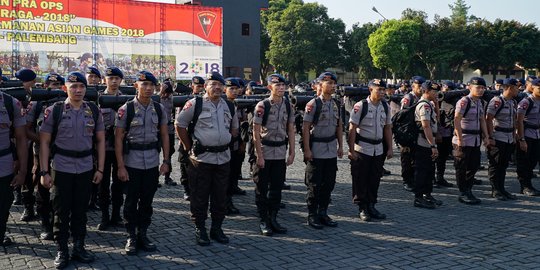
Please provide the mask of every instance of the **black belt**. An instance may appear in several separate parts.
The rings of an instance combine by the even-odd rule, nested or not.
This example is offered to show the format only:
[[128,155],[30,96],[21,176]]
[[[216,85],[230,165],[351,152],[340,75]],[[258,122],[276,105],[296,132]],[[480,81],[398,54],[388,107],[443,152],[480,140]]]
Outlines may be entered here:
[[229,145],[227,144],[228,145],[214,146],[206,146],[200,145],[201,149],[203,152],[207,152],[216,153],[223,152],[229,149]]
[[465,134],[480,134],[480,130],[476,130],[462,129],[462,133]]
[[382,143],[383,140],[382,139],[374,140],[376,139],[371,139],[361,136],[357,133],[355,142],[358,144],[359,141],[366,142],[374,145],[378,145],[378,144]]
[[537,125],[529,124],[525,122],[524,124],[524,128],[533,129],[539,129],[540,127],[540,125]]
[[54,153],[69,157],[76,158],[82,158],[87,157],[93,154],[93,149],[86,150],[80,151],[76,151],[64,149],[54,145]]
[[144,151],[149,150],[158,149],[158,142],[153,142],[151,143],[145,144],[133,143],[129,143],[128,146],[130,150],[137,150]]
[[327,137],[315,137],[311,136],[310,139],[311,142],[317,142],[328,143],[334,141],[337,137],[334,135]]
[[8,148],[1,150],[0,151],[0,157],[2,157],[6,155],[11,154],[13,151],[12,147],[8,147]]
[[494,130],[507,133],[513,133],[515,129],[513,128],[505,128],[496,126],[495,125]]
[[261,142],[262,144],[266,146],[277,147],[283,146],[287,144],[288,143],[288,139],[286,139],[282,141],[272,141],[263,139]]

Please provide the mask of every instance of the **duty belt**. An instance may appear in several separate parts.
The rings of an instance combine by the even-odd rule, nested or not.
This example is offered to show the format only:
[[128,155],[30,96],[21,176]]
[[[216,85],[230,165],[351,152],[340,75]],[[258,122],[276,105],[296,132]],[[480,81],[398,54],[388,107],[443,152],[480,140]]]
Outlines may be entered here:
[[139,150],[141,151],[158,149],[158,142],[154,142],[145,144],[133,143],[128,143],[128,146],[130,150]]
[[507,133],[513,133],[515,129],[513,128],[505,128],[496,126],[495,125],[494,130]]
[[310,139],[311,142],[317,142],[328,143],[334,141],[336,138],[336,136],[334,135],[327,137],[315,137],[311,136]]
[[277,147],[283,146],[287,144],[288,143],[288,139],[286,139],[282,141],[272,141],[264,139],[262,139],[261,143],[266,146]]
[[55,145],[54,146],[54,153],[69,157],[76,158],[82,158],[87,157],[93,154],[93,149],[91,149],[80,151],[69,150],[61,148]]
[[216,153],[223,152],[229,149],[229,145],[227,144],[228,145],[214,146],[206,146],[200,145],[201,149],[203,152],[207,152]]
[[465,134],[480,134],[480,130],[474,130],[466,129],[462,129],[462,133]]
[[536,125],[530,124],[526,122],[524,122],[524,128],[532,129],[536,129],[540,128],[540,125]]
[[373,145],[377,145],[381,143],[382,143],[383,140],[382,139],[374,140],[376,139],[371,139],[361,136],[357,133],[355,143],[359,144],[357,143],[360,141],[369,143]]

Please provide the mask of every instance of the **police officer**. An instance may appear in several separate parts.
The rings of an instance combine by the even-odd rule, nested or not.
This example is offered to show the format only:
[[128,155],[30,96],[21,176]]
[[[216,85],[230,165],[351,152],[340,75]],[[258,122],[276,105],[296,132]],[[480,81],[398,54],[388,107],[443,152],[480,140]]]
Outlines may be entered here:
[[495,88],[492,90],[500,91],[498,90],[502,90],[503,83],[503,79],[496,79],[493,87]]
[[[22,108],[22,104],[14,98],[0,91],[0,246],[6,246],[14,243],[10,238],[6,236],[6,224],[9,217],[9,210],[14,199],[13,188],[22,185],[25,181],[27,170],[27,146],[27,141],[25,129],[25,121]],[[11,144],[10,131],[13,128],[16,146]],[[15,166],[15,160],[18,160],[18,166]],[[16,153],[17,159],[14,158]]]
[[100,71],[95,67],[88,67],[86,73],[86,79],[89,85],[93,86],[98,85],[100,84],[102,79],[102,75]]
[[518,105],[517,110],[517,132],[518,144],[516,158],[518,179],[521,186],[521,193],[528,196],[536,196],[540,195],[540,191],[533,187],[532,182],[533,171],[540,158],[539,154],[540,150],[540,79],[536,79],[531,82],[533,92],[530,96],[521,100]]
[[527,76],[525,87],[525,90],[523,92],[527,94],[528,96],[532,95],[533,92],[532,81],[538,78],[535,76]]
[[[85,250],[84,243],[87,219],[86,213],[92,183],[99,184],[102,178],[105,156],[105,140],[103,120],[98,108],[93,103],[82,101],[86,92],[87,82],[84,76],[78,72],[71,72],[66,79],[66,83],[68,98],[63,102],[58,102],[46,109],[44,121],[40,129],[40,166],[41,184],[46,188],[51,189],[51,198],[54,211],[54,236],[58,249],[54,263],[57,268],[65,268],[69,262],[68,241],[70,231],[73,238],[73,249],[71,258],[87,264],[95,259],[95,256]],[[96,142],[97,158],[97,170],[93,169],[94,137]],[[52,172],[48,172],[50,155],[52,153]]]
[[415,169],[413,189],[415,196],[413,205],[417,207],[433,209],[437,205],[442,205],[442,202],[434,198],[431,193],[433,188],[431,180],[435,173],[435,161],[438,156],[438,150],[436,145],[435,138],[437,131],[437,115],[434,104],[436,101],[437,94],[441,87],[438,84],[427,81],[422,84],[422,96],[417,104],[415,108],[415,121],[420,124],[421,128],[418,135],[417,144],[415,150]]
[[[105,129],[105,163],[103,173],[103,178],[98,187],[98,204],[101,211],[101,220],[96,229],[103,231],[107,229],[107,227],[119,225],[122,221],[120,213],[120,209],[123,203],[123,192],[126,184],[118,179],[117,161],[115,153],[115,120],[118,112],[111,108],[100,108],[103,118]],[[122,94],[119,88],[124,76],[122,71],[116,67],[108,67],[105,71],[105,75],[106,89],[100,94],[106,96],[117,96]],[[112,201],[112,212],[110,215],[109,208]]]
[[[160,96],[160,102],[163,106],[165,110],[164,112],[168,118],[167,126],[168,124],[169,148],[170,150],[168,159],[170,160],[175,151],[174,145],[175,145],[174,113],[173,98],[174,88],[171,80],[169,79],[164,81],[161,85],[159,94]],[[176,186],[177,184],[170,176],[171,170],[164,175],[165,179],[164,184],[171,186]]]
[[285,80],[280,74],[273,74],[267,77],[268,87],[271,93],[270,97],[259,102],[256,106],[253,121],[253,138],[256,156],[256,165],[253,172],[253,176],[256,187],[255,191],[256,195],[255,199],[260,219],[260,231],[262,235],[268,236],[274,233],[286,233],[287,229],[281,226],[277,221],[277,214],[280,208],[282,190],[286,175],[286,167],[292,164],[295,156],[294,113],[292,107],[289,102],[284,96],[286,87]]
[[489,163],[488,172],[489,179],[492,186],[492,197],[502,201],[509,200],[515,200],[516,196],[506,191],[504,184],[506,171],[511,155],[515,149],[515,143],[516,109],[517,105],[513,98],[518,94],[517,84],[517,80],[512,78],[508,78],[503,81],[503,93],[499,96],[493,97],[487,106],[486,113],[486,124],[489,137],[489,147],[487,151]]
[[[126,255],[135,255],[138,248],[147,251],[156,251],[156,246],[147,238],[147,230],[151,223],[153,197],[156,192],[160,173],[162,175],[170,171],[171,165],[169,158],[168,118],[162,105],[153,101],[151,97],[158,82],[152,73],[145,71],[138,72],[136,84],[137,92],[136,98],[119,108],[116,122],[115,137],[115,151],[118,168],[118,177],[120,181],[127,182],[124,215],[126,229],[129,234],[125,248]],[[163,148],[163,164],[159,167],[159,150]]]
[[[453,120],[453,115],[450,115],[455,105],[444,101],[443,100],[440,104],[440,115],[437,128],[438,134],[440,138],[440,142],[437,142],[438,156],[436,163],[436,178],[435,187],[452,187],[453,185],[446,180],[444,176],[445,175],[447,158],[451,154],[452,148],[452,143],[453,129],[451,123]],[[446,93],[455,89],[455,84],[451,81],[444,81],[442,84],[441,92]]]
[[[386,84],[383,80],[375,79],[370,81],[368,85],[370,94],[367,99],[357,102],[351,111],[350,123],[348,140],[349,148],[348,156],[351,161],[351,172],[353,184],[352,188],[353,192],[353,202],[359,206],[360,215],[359,216],[361,220],[366,221],[373,219],[385,219],[386,215],[379,212],[374,206],[377,202],[378,190],[381,178],[383,174],[383,167],[385,158],[391,158],[393,154],[392,146],[391,119],[388,106],[384,100],[384,91]],[[383,141],[386,146],[383,146]]]
[[229,243],[229,238],[223,233],[222,225],[226,212],[227,189],[229,185],[230,163],[231,155],[229,147],[232,138],[238,135],[238,119],[233,116],[234,106],[221,97],[225,82],[222,76],[216,71],[207,75],[205,83],[206,94],[202,97],[197,97],[188,101],[176,119],[176,131],[180,138],[185,151],[190,152],[190,162],[188,166],[188,179],[191,192],[190,201],[191,219],[194,223],[196,228],[195,232],[196,244],[203,246],[211,244],[205,226],[209,202],[211,202],[210,209],[212,221],[210,233],[210,237],[220,243]]
[[489,136],[487,132],[484,114],[484,108],[480,99],[485,91],[486,83],[484,79],[480,77],[474,77],[469,80],[468,86],[470,94],[461,98],[456,104],[454,119],[454,134],[452,141],[454,152],[454,164],[456,172],[456,180],[460,193],[459,202],[467,204],[478,204],[482,201],[475,197],[472,192],[472,187],[474,183],[474,177],[480,165],[480,146],[482,142],[482,135],[484,138],[484,143],[487,147]]
[[[49,102],[37,101],[31,101],[28,106],[26,112],[26,134],[29,140],[33,143],[33,147],[31,147],[31,157],[33,157],[33,168],[27,173],[30,173],[32,178],[32,186],[29,190],[32,194],[34,190],[34,185],[37,185],[37,190],[35,194],[36,200],[36,209],[41,221],[41,227],[42,231],[39,237],[42,240],[53,240],[52,215],[52,206],[50,200],[50,193],[49,189],[41,185],[39,172],[41,171],[39,160],[39,152],[40,148],[39,139],[39,130],[44,119],[44,114],[45,110],[50,104]],[[52,90],[61,90],[65,82],[64,78],[58,74],[54,73],[50,73],[45,77],[44,88]]]
[[332,96],[335,92],[335,88],[337,83],[337,77],[333,74],[329,72],[324,72],[318,77],[319,87],[321,90],[322,94],[308,102],[304,115],[302,129],[304,157],[304,161],[307,165],[305,183],[308,189],[307,196],[308,217],[307,222],[311,227],[322,230],[323,226],[336,227],[337,223],[328,216],[327,211],[330,200],[331,193],[334,189],[337,169],[337,157],[342,158],[343,152],[343,126],[340,116],[339,106]]
[[[401,155],[400,155],[402,171],[403,185],[404,189],[408,191],[412,191],[413,189],[412,183],[414,178],[414,147],[401,147],[400,149]],[[421,86],[425,81],[424,77],[419,76],[415,76],[411,78],[412,88],[412,92],[405,94],[401,101],[401,108],[402,110],[416,104],[422,95]]]

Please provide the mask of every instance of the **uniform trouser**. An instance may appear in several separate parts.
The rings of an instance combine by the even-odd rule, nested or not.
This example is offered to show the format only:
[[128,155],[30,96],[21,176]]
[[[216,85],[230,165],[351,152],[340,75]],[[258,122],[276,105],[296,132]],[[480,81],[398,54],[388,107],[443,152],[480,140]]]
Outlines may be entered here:
[[[33,177],[33,172],[34,162],[36,161],[34,157],[32,143],[28,149],[28,158],[27,171],[25,181],[21,188],[22,202],[26,209],[33,207],[35,203],[35,199],[34,192],[35,185]],[[39,163],[39,158],[38,161]]]
[[447,159],[450,154],[452,150],[452,137],[442,137],[442,142],[438,144],[437,143],[437,147],[439,155],[436,162],[437,174],[438,178],[443,178],[445,173]]
[[532,186],[531,181],[533,177],[533,171],[537,164],[540,159],[540,139],[533,139],[525,137],[527,145],[527,151],[525,152],[520,149],[519,145],[517,145],[516,162],[518,179],[521,185],[522,189],[526,187],[531,188]]
[[3,241],[6,231],[7,221],[9,216],[9,212],[14,198],[13,189],[11,186],[11,182],[13,179],[14,175],[13,174],[0,178],[0,241]]
[[[102,180],[99,185],[98,202],[99,207],[103,211],[107,210],[112,201],[113,210],[115,207],[119,209],[122,205],[124,200],[123,195],[126,184],[118,179],[118,173],[116,156],[114,151],[106,151],[104,167]],[[112,179],[112,186],[111,183],[111,177]]]
[[189,189],[188,174],[187,169],[189,162],[189,152],[185,151],[182,145],[180,145],[178,151],[179,151],[178,160],[180,164],[180,168],[181,176],[180,181],[184,188],[185,192],[189,193]]
[[237,150],[235,151],[231,151],[230,170],[228,181],[227,195],[228,199],[231,199],[234,193],[235,188],[238,186],[238,178],[241,172],[243,154]]
[[169,134],[169,156],[169,160],[171,160],[171,158],[175,152],[175,138],[176,140],[175,134]]
[[415,170],[413,186],[413,191],[416,197],[420,197],[424,194],[431,194],[433,189],[432,179],[433,179],[435,172],[435,163],[432,158],[432,152],[431,148],[427,147],[417,146],[415,150]]
[[158,167],[147,169],[138,169],[126,167],[129,177],[129,181],[127,181],[125,203],[123,212],[126,223],[126,228],[128,233],[133,232],[137,227],[140,230],[146,230],[151,223],[151,218],[153,213],[152,202],[158,185],[159,173]]
[[496,140],[496,145],[488,148],[487,152],[489,164],[488,169],[488,176],[491,184],[494,191],[501,191],[505,189],[504,186],[506,172],[509,162],[510,158],[512,154],[515,149],[515,144],[508,143]]
[[384,172],[383,169],[384,162],[386,157],[384,153],[378,156],[371,156],[356,152],[358,155],[358,160],[351,160],[352,189],[353,203],[360,205],[365,205],[371,203],[377,203],[378,191],[381,178]]
[[248,157],[248,161],[250,164],[250,169],[253,171],[256,164],[255,146],[253,140],[252,135],[249,136],[249,140],[246,144],[246,150]]
[[56,242],[61,246],[65,247],[68,241],[70,230],[72,236],[79,239],[84,238],[86,234],[87,215],[86,213],[88,206],[90,191],[92,183],[93,170],[78,174],[62,172],[53,170],[53,186],[51,190],[51,198],[54,211],[54,224],[53,231]]
[[223,221],[226,213],[227,191],[229,183],[230,166],[229,162],[221,165],[211,164],[200,162],[190,159],[190,163],[188,164],[189,184],[191,190],[190,201],[191,219],[198,228],[204,225],[210,203],[210,211],[212,221]]
[[[480,146],[472,147],[474,146],[463,146],[461,148],[463,153],[463,157],[459,158],[454,156],[454,162],[456,178],[456,181],[460,192],[465,192],[471,190],[474,182],[474,178],[480,164]],[[454,148],[458,147],[454,144]]]
[[306,200],[309,213],[314,215],[319,210],[326,210],[330,202],[330,198],[336,182],[337,164],[337,158],[330,158],[328,159],[313,159],[312,161],[308,161],[306,165],[305,179],[305,183],[307,187],[307,198]]
[[279,212],[282,194],[282,190],[286,176],[286,163],[284,159],[279,160],[265,160],[264,168],[259,168],[255,163],[253,175],[253,178],[256,185],[255,192],[255,200],[259,215],[263,219],[265,219],[270,211]]
[[401,153],[400,158],[402,170],[402,174],[403,182],[408,184],[412,184],[414,177],[414,147],[401,147],[400,151]]
[[50,198],[50,190],[42,186],[40,180],[41,176],[38,174],[41,170],[39,163],[39,158],[38,155],[34,156],[34,165],[32,177],[33,177],[33,181],[37,187],[35,194],[36,202],[36,211],[40,218],[43,226],[52,226],[53,220],[53,213],[52,204]]

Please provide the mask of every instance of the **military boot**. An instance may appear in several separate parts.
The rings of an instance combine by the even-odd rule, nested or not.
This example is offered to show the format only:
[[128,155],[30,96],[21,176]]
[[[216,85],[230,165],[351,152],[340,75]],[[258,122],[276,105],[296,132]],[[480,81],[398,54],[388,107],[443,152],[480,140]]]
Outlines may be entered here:
[[339,224],[328,216],[326,208],[320,208],[318,212],[319,220],[321,224],[330,227],[337,227],[338,225]]
[[57,254],[54,261],[54,266],[55,264],[56,269],[62,269],[68,266],[69,262],[69,252],[68,248],[67,241],[62,241],[62,243],[59,243],[58,246]]
[[213,220],[212,223],[210,233],[210,238],[222,244],[226,244],[229,243],[229,239],[224,233],[222,229],[222,220]]
[[359,207],[359,216],[361,220],[367,222],[371,221],[371,217],[368,212],[367,209],[367,204],[360,204]]
[[73,249],[71,257],[72,260],[75,260],[84,263],[89,263],[94,261],[95,260],[95,256],[86,250],[84,246],[84,237],[74,237],[73,242]]
[[207,231],[204,225],[204,224],[200,225],[197,225],[195,230],[195,234],[196,244],[200,245],[201,246],[206,246],[210,245],[210,240],[208,236]]
[[39,239],[42,240],[53,240],[53,231],[51,219],[47,214],[46,216],[42,217],[41,226],[42,231],[40,234]]
[[136,255],[137,253],[137,236],[135,232],[135,228],[129,228],[128,231],[129,236],[128,237],[125,247],[125,251],[127,255]]
[[139,248],[147,252],[152,252],[156,251],[157,248],[156,245],[151,242],[147,236],[147,230],[145,227],[144,229],[140,229],[138,233],[137,242]]
[[369,203],[367,207],[368,214],[373,218],[383,220],[381,219],[386,219],[386,215],[381,213],[374,207],[375,203]]
[[100,231],[102,231],[106,230],[110,223],[110,219],[108,207],[103,207],[102,205],[101,209],[102,211],[101,222],[97,225],[97,229]]
[[317,206],[315,205],[308,205],[308,210],[307,225],[311,226],[313,228],[318,229],[322,229],[323,227],[323,226],[320,221],[320,219],[317,213],[317,209],[316,211]]
[[34,219],[35,217],[35,213],[33,205],[27,205],[24,210],[21,216],[20,221],[28,222]]
[[277,214],[278,212],[274,210],[273,210],[269,212],[270,216],[270,224],[273,232],[280,234],[285,234],[287,231],[287,229],[279,224],[277,221]]

